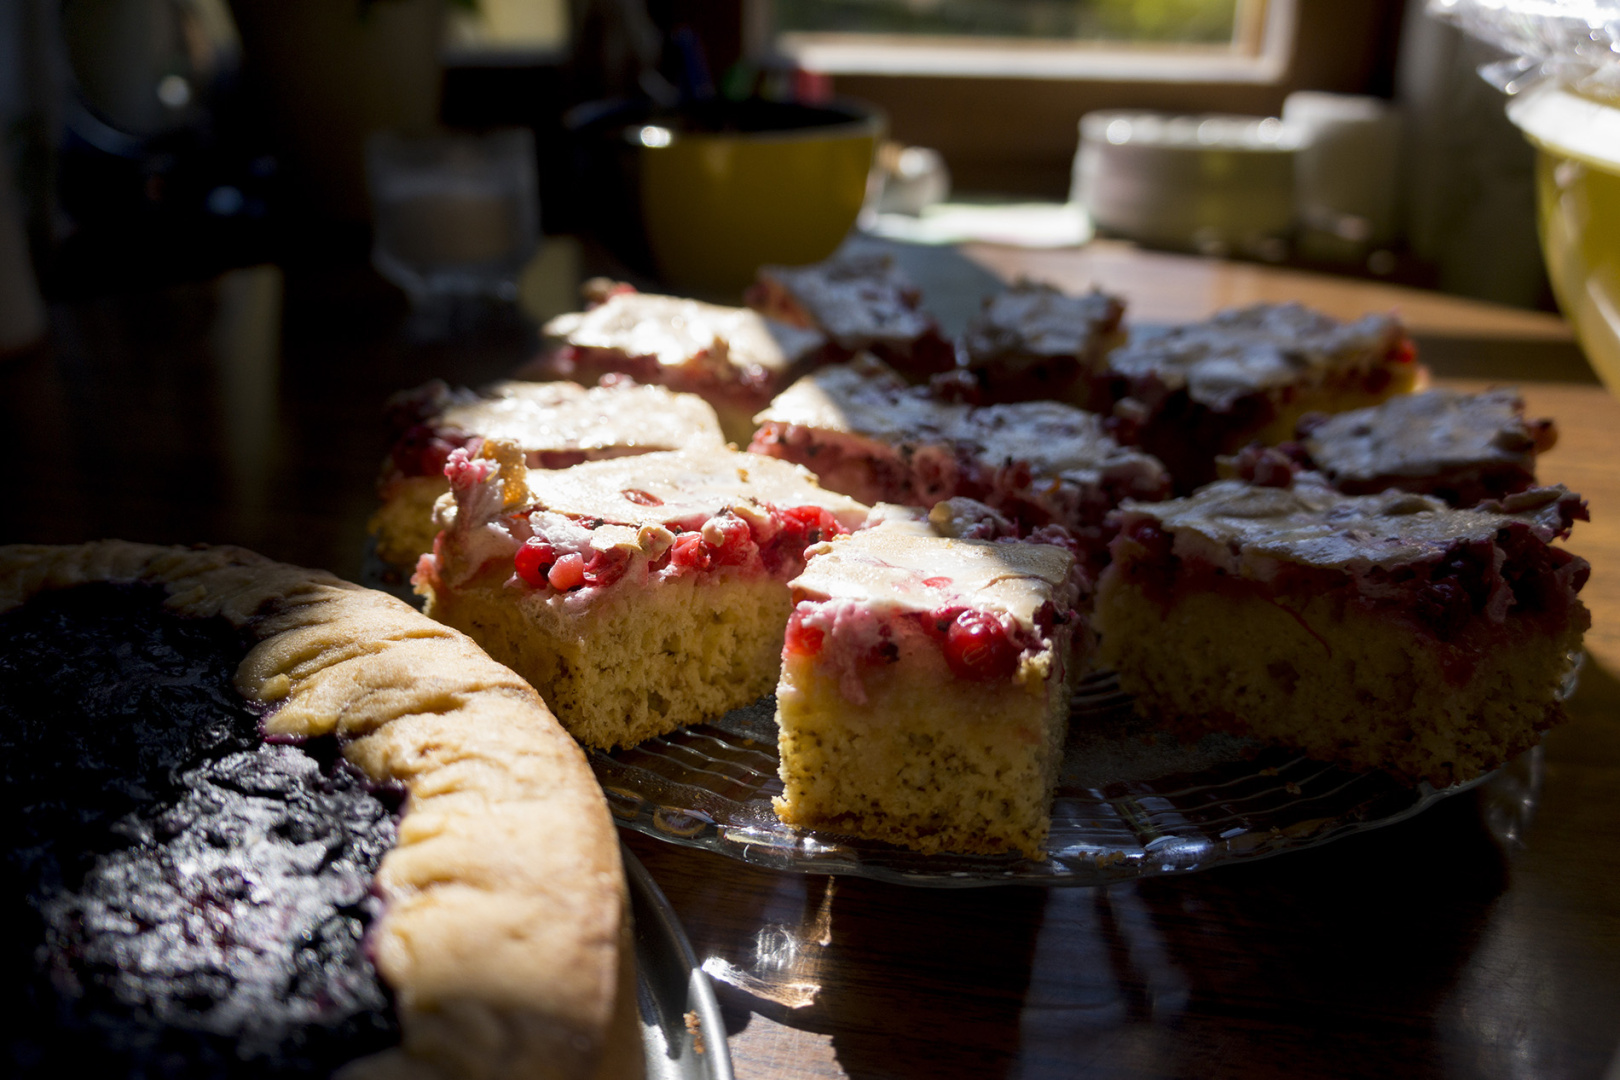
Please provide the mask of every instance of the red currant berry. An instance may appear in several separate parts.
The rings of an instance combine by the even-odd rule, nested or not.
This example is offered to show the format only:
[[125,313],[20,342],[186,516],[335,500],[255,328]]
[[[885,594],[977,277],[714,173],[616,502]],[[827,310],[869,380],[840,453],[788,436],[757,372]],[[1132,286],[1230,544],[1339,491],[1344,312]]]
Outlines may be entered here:
[[677,535],[670,550],[670,562],[678,568],[701,571],[710,568],[710,553],[700,534],[695,532],[688,532]]
[[556,559],[555,551],[551,545],[537,537],[531,537],[520,547],[514,559],[516,573],[530,586],[538,588],[547,583],[547,572]]
[[649,506],[656,506],[663,505],[663,500],[657,496],[640,489],[625,489],[620,493],[625,499],[638,505]]
[[747,562],[754,549],[751,531],[746,522],[732,514],[727,513],[710,519],[703,527],[702,535],[709,548],[714,562],[719,565],[740,565]]
[[824,631],[817,627],[805,625],[796,615],[790,621],[787,627],[784,646],[784,655],[816,656],[820,651],[824,642]]
[[960,678],[979,681],[986,681],[1010,678],[1017,670],[1019,651],[1009,639],[1005,629],[995,617],[986,613],[968,610],[959,614],[947,631],[944,649],[945,658],[952,671]]
[[584,566],[583,575],[586,584],[596,587],[607,587],[622,578],[628,569],[629,558],[626,552],[615,550],[608,552],[595,552]]
[[558,558],[551,568],[548,577],[549,584],[559,591],[566,591],[584,583],[584,558],[580,554],[572,553]]

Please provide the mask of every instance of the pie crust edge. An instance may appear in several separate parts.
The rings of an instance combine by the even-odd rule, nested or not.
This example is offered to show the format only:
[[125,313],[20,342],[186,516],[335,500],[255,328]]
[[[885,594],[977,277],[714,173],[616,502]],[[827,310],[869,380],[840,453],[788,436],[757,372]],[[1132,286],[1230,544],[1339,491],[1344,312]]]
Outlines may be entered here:
[[402,1033],[401,1047],[346,1064],[342,1077],[574,1077],[638,1075],[641,1071],[626,885],[615,827],[585,757],[532,688],[460,634],[387,595],[234,547],[163,547],[112,540],[76,546],[0,545],[0,613],[42,591],[96,582],[161,584],[176,614],[223,617],[256,640],[234,677],[244,698],[271,706],[266,733],[296,736],[340,735],[346,758],[377,782],[397,782],[407,790],[396,846],[385,856],[374,881],[386,907],[368,934],[378,973],[394,992]]

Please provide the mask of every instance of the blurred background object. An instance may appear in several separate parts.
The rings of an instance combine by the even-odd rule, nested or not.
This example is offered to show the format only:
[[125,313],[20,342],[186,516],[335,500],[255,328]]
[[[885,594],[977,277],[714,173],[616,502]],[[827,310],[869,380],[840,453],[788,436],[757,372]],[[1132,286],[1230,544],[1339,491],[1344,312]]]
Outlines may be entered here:
[[[622,273],[650,287],[677,287],[649,250],[639,169],[655,155],[636,138],[603,139],[611,114],[643,118],[703,101],[868,102],[887,118],[888,153],[861,222],[884,237],[939,243],[978,239],[1024,246],[1077,246],[1093,235],[1075,177],[1081,118],[1099,114],[1248,117],[1277,140],[1239,160],[1213,143],[1182,148],[1211,171],[1196,195],[1169,202],[1193,221],[1170,228],[1149,207],[1155,190],[1188,192],[1189,176],[1149,169],[1095,206],[1101,231],[1140,242],[1375,277],[1527,306],[1552,305],[1535,232],[1533,153],[1473,69],[1503,54],[1426,15],[1423,0],[829,0],[87,0],[15,0],[0,21],[25,63],[0,77],[0,105],[39,134],[12,138],[12,163],[45,295],[90,294],[136,280],[195,277],[262,262],[364,265],[372,245],[361,149],[369,132],[525,128],[533,134],[541,232],[579,236],[583,272]],[[1136,142],[1095,142],[1084,155],[1100,181],[1139,151]],[[1292,157],[1295,197],[1275,197],[1284,158]],[[26,67],[26,91],[3,89]]]
[[1545,84],[1512,101],[1507,113],[1539,151],[1536,170],[1541,235],[1549,274],[1559,305],[1581,342],[1591,363],[1610,388],[1620,392],[1620,106],[1620,99],[1601,100]]
[[233,24],[221,0],[63,0],[60,10],[62,36],[77,93],[70,100],[71,125],[83,137],[111,153],[125,152],[134,143],[206,125],[210,109],[237,69],[239,45]]
[[1082,117],[1071,199],[1084,208],[1098,230],[1160,246],[1217,255],[1240,254],[1280,262],[1295,224],[1295,161],[1302,144],[1301,134],[1276,118],[1210,115],[1174,116],[1148,112],[1101,111]]
[[508,129],[483,135],[457,134],[406,136],[387,131],[372,135],[367,144],[367,168],[373,219],[372,263],[383,276],[405,290],[418,304],[436,297],[488,297],[511,301],[517,297],[518,277],[539,243],[538,197],[533,134],[525,129]]
[[1430,0],[1428,10],[1496,51],[1492,59],[1478,68],[1485,80],[1512,97],[1505,113],[1537,151],[1535,171],[1542,243],[1559,306],[1570,321],[1591,363],[1610,388],[1620,393],[1620,0],[1592,0],[1555,6],[1523,0]]
[[1505,116],[1500,95],[1478,77],[1477,67],[1501,58],[1501,51],[1467,36],[1456,26],[1431,18],[1420,0],[1408,5],[1402,37],[1396,91],[1406,119],[1402,149],[1405,243],[1414,259],[1433,269],[1425,283],[1450,293],[1529,307],[1551,307],[1552,299],[1541,257],[1535,217],[1533,152]]
[[364,148],[367,137],[382,130],[421,135],[432,129],[440,113],[444,0],[232,0],[232,10],[240,28],[245,60],[292,179],[316,211],[334,219],[360,221],[367,217]]
[[655,115],[629,135],[639,144],[640,205],[649,248],[658,276],[670,287],[736,298],[763,264],[810,264],[829,257],[850,232],[866,198],[875,152],[883,131],[883,117],[852,103],[829,103],[817,106],[753,101],[720,106],[717,112],[699,107]]
[[45,310],[34,273],[24,222],[23,209],[12,184],[10,162],[0,155],[0,356],[33,345],[43,337],[47,327]]
[[924,209],[944,201],[949,195],[951,188],[950,173],[943,157],[937,150],[887,141],[879,149],[876,161],[877,178],[875,188],[877,194],[874,208],[875,212],[920,215]]
[[1315,91],[1295,91],[1284,101],[1281,120],[1297,132],[1301,147],[1295,161],[1295,201],[1298,227],[1298,251],[1306,258],[1350,264],[1364,263],[1373,252],[1388,249],[1399,239],[1400,115],[1391,102],[1370,96],[1334,94]]

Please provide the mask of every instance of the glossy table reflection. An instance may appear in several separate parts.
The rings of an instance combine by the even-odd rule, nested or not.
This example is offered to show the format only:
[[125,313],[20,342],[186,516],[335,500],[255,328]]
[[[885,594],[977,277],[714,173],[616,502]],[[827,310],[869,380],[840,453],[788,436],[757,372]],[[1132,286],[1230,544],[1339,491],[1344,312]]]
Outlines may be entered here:
[[[664,888],[717,981],[738,1077],[752,1080],[840,1077],[1620,1076],[1620,631],[1620,406],[1597,386],[1559,319],[1363,283],[1096,245],[1081,251],[1029,252],[987,247],[906,254],[930,296],[975,297],[992,278],[1028,274],[1076,289],[1094,282],[1123,293],[1139,320],[1190,319],[1224,304],[1297,297],[1342,316],[1398,306],[1439,377],[1464,386],[1511,379],[1524,389],[1532,414],[1557,417],[1562,434],[1542,473],[1587,495],[1596,521],[1578,528],[1571,546],[1592,561],[1590,656],[1566,726],[1548,736],[1533,808],[1507,783],[1454,798],[1406,823],[1271,861],[1096,889],[932,890],[775,873],[633,835],[628,843]],[[358,580],[387,395],[435,376],[471,385],[506,374],[535,349],[534,322],[511,312],[461,313],[430,334],[367,268],[246,269],[210,282],[56,306],[45,346],[0,362],[0,434],[11,490],[0,504],[0,541],[74,542],[107,536],[158,542],[232,542]],[[525,286],[531,309],[541,315],[567,304],[578,266],[567,245],[552,245],[546,271]],[[1512,780],[1535,783],[1534,762],[1522,762]]]

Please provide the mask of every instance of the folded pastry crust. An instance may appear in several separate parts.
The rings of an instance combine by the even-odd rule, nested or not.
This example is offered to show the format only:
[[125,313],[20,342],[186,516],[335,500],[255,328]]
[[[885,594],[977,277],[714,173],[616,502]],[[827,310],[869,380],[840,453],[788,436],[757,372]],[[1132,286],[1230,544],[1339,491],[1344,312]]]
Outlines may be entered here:
[[639,1076],[642,1057],[636,1027],[625,881],[614,826],[580,749],[529,686],[461,635],[383,594],[234,548],[173,548],[107,541],[71,547],[0,546],[0,613],[40,592],[96,582],[160,584],[177,615],[224,618],[256,640],[234,676],[243,698],[268,706],[266,736],[338,736],[346,758],[376,783],[397,783],[407,791],[395,848],[386,855],[374,880],[385,909],[370,931],[377,972],[393,992],[403,1033],[400,1047],[345,1065],[339,1075],[481,1078]]

